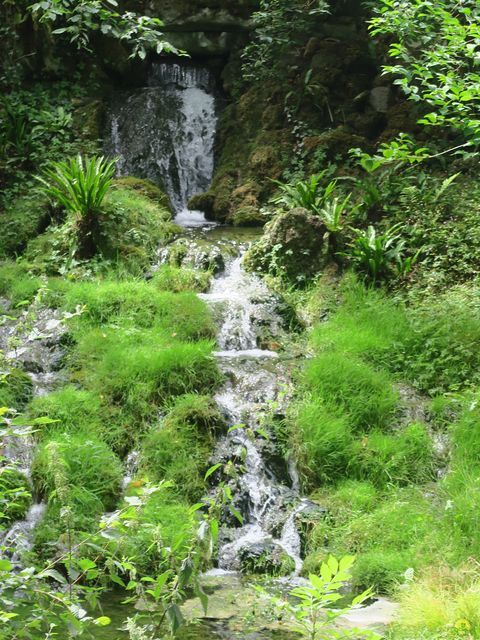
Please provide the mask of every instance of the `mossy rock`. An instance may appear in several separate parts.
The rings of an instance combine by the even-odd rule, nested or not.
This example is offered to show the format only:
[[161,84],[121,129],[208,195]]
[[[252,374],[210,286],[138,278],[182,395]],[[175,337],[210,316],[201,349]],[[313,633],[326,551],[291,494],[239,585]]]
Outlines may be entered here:
[[259,542],[243,549],[240,552],[241,572],[245,574],[266,574],[277,577],[291,575],[295,569],[295,563],[292,557],[287,554],[282,547],[272,542]]
[[116,179],[113,184],[114,188],[129,189],[139,193],[143,196],[148,198],[158,204],[163,208],[173,213],[171,203],[169,198],[161,188],[151,181],[147,179],[142,179],[131,176],[125,176]]
[[206,488],[204,476],[208,468],[214,441],[214,434],[224,428],[224,421],[215,404],[210,397],[189,394],[179,398],[161,423],[148,434],[143,444],[140,465],[142,472],[146,473],[157,481],[166,480],[173,482],[176,495],[191,501],[200,499]]
[[2,513],[1,523],[5,525],[24,518],[32,502],[30,484],[26,476],[16,469],[12,467],[0,467],[0,492],[4,497],[6,501],[0,505],[0,509]]
[[96,142],[100,141],[102,135],[102,131],[105,108],[105,104],[100,100],[90,100],[86,102],[84,101],[76,107],[73,113],[73,126],[77,135],[84,140],[88,140]]
[[332,160],[340,156],[347,157],[350,149],[359,147],[364,149],[368,144],[366,139],[349,130],[347,126],[341,126],[334,129],[330,129],[321,134],[310,141],[310,147],[315,146],[316,148],[323,147],[328,158]]
[[301,208],[297,208],[288,212],[280,213],[269,222],[265,229],[263,237],[249,249],[244,258],[244,265],[247,270],[277,275],[300,285],[307,284],[309,279],[319,272],[326,263],[325,246],[324,238],[327,231],[320,218]]
[[255,227],[263,226],[267,220],[264,214],[255,206],[247,206],[249,205],[238,208],[230,217],[229,220],[234,226]]
[[213,273],[217,273],[224,269],[225,265],[224,258],[218,246],[207,242],[204,242],[200,239],[196,241],[180,238],[171,243],[167,250],[167,256],[168,264],[173,267],[180,267],[192,269],[198,269]]
[[213,212],[214,202],[215,198],[213,194],[206,192],[194,196],[189,200],[188,205],[189,209],[195,211],[200,211],[205,213],[207,217],[211,216]]
[[0,259],[7,257],[20,255],[26,247],[29,240],[33,238],[46,229],[51,219],[50,211],[47,199],[37,194],[19,197],[15,202],[7,207],[5,211],[0,211],[0,225],[1,229],[0,240]]
[[19,410],[24,408],[31,398],[33,394],[33,386],[32,381],[29,375],[23,371],[17,368],[13,368],[4,373],[0,372],[0,406],[5,406]]

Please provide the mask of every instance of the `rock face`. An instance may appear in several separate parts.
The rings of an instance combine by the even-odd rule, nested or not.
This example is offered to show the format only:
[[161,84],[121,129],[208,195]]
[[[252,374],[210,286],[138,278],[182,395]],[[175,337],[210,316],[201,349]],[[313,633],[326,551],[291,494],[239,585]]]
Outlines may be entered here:
[[249,29],[249,17],[258,4],[255,0],[240,0],[234,3],[224,0],[150,0],[142,3],[142,10],[149,15],[161,18],[165,24],[164,31],[168,36],[169,41],[178,47],[187,51],[191,55],[223,55],[231,51],[239,37]]
[[320,218],[301,208],[297,208],[288,212],[277,215],[266,227],[264,235],[246,254],[244,260],[244,265],[247,270],[273,274],[282,276],[289,280],[299,283],[306,282],[323,267],[326,261],[325,251],[326,247],[324,239],[327,230]]

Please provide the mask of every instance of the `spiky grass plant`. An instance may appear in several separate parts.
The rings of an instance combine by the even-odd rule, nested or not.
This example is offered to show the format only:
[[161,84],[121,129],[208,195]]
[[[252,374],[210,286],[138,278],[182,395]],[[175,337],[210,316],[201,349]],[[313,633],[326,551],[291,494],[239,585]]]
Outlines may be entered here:
[[98,234],[100,229],[100,221],[103,201],[112,183],[115,173],[116,161],[107,159],[103,156],[87,158],[77,155],[76,157],[63,161],[56,161],[49,164],[38,178],[43,192],[62,207],[71,215],[75,231],[75,240],[74,253],[78,258],[87,259],[92,257],[97,251]]

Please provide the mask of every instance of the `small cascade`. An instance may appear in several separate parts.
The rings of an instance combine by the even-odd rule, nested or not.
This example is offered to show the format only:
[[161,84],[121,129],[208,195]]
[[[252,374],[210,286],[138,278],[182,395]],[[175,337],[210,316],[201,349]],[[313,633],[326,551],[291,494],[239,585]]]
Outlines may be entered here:
[[[17,317],[8,317],[0,327],[0,349],[4,354],[7,362],[26,371],[31,378],[34,396],[44,395],[65,382],[65,373],[61,370],[64,353],[62,338],[66,330],[64,321],[69,314],[62,314],[58,311],[34,304]],[[33,531],[43,516],[46,507],[44,503],[33,503],[23,520],[15,522],[9,529],[0,533],[0,544],[8,550],[13,564],[19,564],[23,553],[30,550],[32,546]],[[19,435],[3,437],[2,452],[9,464],[29,478],[35,443],[33,437],[28,434],[29,428],[15,427],[14,431]]]
[[273,403],[279,403],[280,393],[288,387],[288,375],[282,360],[275,351],[261,348],[266,335],[271,338],[281,333],[281,321],[276,310],[277,301],[260,278],[243,271],[241,255],[229,262],[224,272],[215,279],[209,292],[201,296],[221,318],[217,338],[220,351],[216,352],[220,368],[226,378],[226,383],[216,396],[217,403],[227,418],[230,428],[229,432],[218,444],[213,459],[225,462],[229,460],[240,461],[237,483],[233,490],[236,508],[241,512],[244,519],[242,526],[228,522],[222,530],[218,564],[221,570],[240,570],[243,558],[251,552],[257,554],[267,550],[277,555],[287,555],[293,561],[296,573],[300,572],[302,564],[300,556],[300,536],[295,526],[295,519],[302,507],[302,503],[292,510],[292,506],[299,501],[298,491],[280,481],[267,462],[269,444],[260,428],[262,415]]
[[148,87],[125,94],[121,93],[111,106],[107,138],[105,147],[108,154],[118,158],[117,170],[119,175],[132,175],[149,179],[158,184],[167,192],[175,210],[177,222],[185,226],[205,225],[206,221],[202,213],[188,210],[188,203],[191,197],[208,189],[212,179],[214,167],[214,146],[217,123],[214,77],[207,68],[175,63],[154,63],[149,74]]
[[33,504],[28,511],[24,519],[13,524],[9,530],[0,533],[0,544],[6,548],[13,551],[11,554],[11,561],[15,564],[20,564],[21,558],[24,553],[32,549],[32,541],[34,529],[41,520],[44,514],[46,507],[44,502]]

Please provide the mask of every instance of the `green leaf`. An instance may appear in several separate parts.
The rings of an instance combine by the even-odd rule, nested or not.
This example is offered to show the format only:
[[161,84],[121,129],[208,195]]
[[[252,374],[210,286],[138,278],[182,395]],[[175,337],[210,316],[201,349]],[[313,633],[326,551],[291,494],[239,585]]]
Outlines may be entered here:
[[216,463],[216,464],[210,467],[207,471],[204,477],[204,480],[206,480],[217,470],[222,466],[222,463]]
[[96,618],[95,621],[94,621],[96,625],[104,627],[109,625],[111,623],[111,619],[109,617],[105,616],[103,616]]
[[79,568],[83,571],[88,571],[89,569],[93,569],[96,567],[96,563],[89,559],[84,558],[86,559],[79,559],[78,564]]
[[0,571],[4,571],[8,572],[12,570],[13,566],[11,562],[9,560],[5,559],[0,559]]

